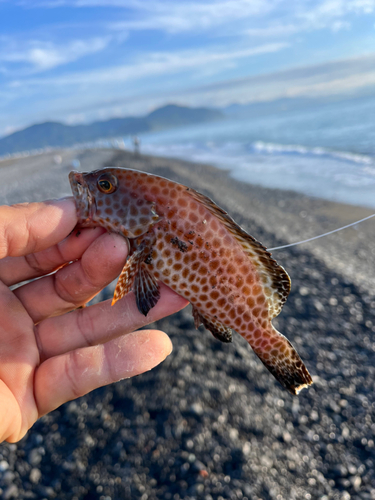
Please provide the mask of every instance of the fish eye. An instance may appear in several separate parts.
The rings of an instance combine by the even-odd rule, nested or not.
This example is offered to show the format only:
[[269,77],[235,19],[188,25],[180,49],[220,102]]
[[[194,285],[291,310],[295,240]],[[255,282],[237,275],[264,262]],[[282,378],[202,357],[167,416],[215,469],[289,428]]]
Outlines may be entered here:
[[108,174],[104,174],[99,177],[99,178],[97,182],[98,188],[102,193],[108,194],[113,193],[117,188],[117,179],[115,176]]

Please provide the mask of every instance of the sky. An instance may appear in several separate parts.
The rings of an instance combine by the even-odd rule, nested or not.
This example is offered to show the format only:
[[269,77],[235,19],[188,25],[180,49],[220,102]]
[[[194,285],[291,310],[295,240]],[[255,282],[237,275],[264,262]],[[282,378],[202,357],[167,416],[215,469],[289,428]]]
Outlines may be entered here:
[[220,107],[232,104],[272,100],[285,97],[311,97],[354,96],[375,91],[375,0],[0,0],[0,137],[32,124],[51,120],[72,124],[102,120],[116,116],[141,115],[167,103]]

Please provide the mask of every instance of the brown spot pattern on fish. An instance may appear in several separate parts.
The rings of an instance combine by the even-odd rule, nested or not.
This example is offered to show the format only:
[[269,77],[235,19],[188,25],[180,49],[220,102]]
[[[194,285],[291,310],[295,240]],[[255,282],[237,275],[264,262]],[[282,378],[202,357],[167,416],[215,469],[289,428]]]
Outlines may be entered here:
[[189,188],[166,179],[134,170],[108,168],[85,174],[71,173],[70,178],[81,225],[101,225],[130,239],[130,254],[115,291],[114,302],[126,294],[130,289],[134,289],[139,310],[146,315],[159,299],[157,282],[161,281],[192,302],[195,325],[203,324],[215,337],[224,342],[230,342],[232,338],[231,329],[235,330],[246,339],[260,359],[276,378],[293,394],[312,383],[310,375],[294,348],[287,339],[274,329],[270,320],[278,315],[290,291],[290,279],[285,270],[277,264],[266,249],[232,220],[228,214],[207,197]]

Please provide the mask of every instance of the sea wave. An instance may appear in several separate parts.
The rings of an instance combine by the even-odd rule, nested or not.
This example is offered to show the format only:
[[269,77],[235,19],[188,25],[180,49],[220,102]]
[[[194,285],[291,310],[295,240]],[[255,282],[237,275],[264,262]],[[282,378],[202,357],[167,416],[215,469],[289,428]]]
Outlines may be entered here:
[[257,141],[251,144],[255,152],[273,154],[296,154],[308,156],[312,155],[315,156],[321,156],[334,158],[359,164],[371,165],[375,164],[373,157],[366,155],[342,151],[336,151],[321,147],[310,148],[299,145],[289,145],[270,143],[261,141]]
[[170,156],[177,156],[186,155],[192,159],[200,158],[206,156],[216,156],[223,161],[223,156],[262,155],[273,155],[277,156],[284,155],[325,158],[372,167],[375,166],[375,159],[373,156],[345,151],[337,151],[322,147],[314,147],[310,148],[302,145],[294,144],[281,144],[269,142],[259,141],[244,143],[232,141],[196,141],[156,143],[147,141],[142,145],[143,150],[149,153]]
[[258,141],[244,143],[233,141],[195,141],[170,142],[166,141],[161,143],[145,141],[142,145],[142,152],[160,156],[180,158],[200,163],[211,164],[229,171],[231,175],[238,180],[271,188],[294,190],[312,196],[358,205],[374,207],[375,171],[375,157],[368,155],[342,151],[336,151],[321,147],[310,148],[302,145],[289,145]]

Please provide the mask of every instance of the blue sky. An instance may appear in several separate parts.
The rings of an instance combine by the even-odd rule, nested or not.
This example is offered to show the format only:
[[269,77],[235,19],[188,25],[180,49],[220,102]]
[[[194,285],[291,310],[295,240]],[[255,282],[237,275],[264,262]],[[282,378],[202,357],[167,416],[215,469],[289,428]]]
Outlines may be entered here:
[[73,124],[119,116],[144,114],[158,106],[171,102],[197,106],[225,106],[232,103],[270,100],[282,97],[352,95],[375,91],[375,0],[97,0],[0,0],[0,136],[34,123],[52,120]]

